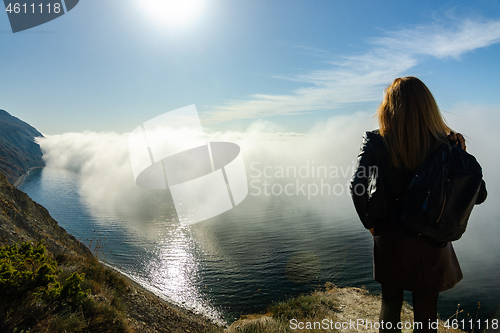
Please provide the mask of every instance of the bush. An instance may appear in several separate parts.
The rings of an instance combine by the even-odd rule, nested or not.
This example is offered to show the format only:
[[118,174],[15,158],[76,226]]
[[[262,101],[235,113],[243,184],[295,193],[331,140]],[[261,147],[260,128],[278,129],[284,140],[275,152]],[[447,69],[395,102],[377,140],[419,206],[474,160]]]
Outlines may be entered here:
[[56,263],[48,258],[45,253],[45,247],[41,241],[35,248],[31,243],[22,243],[19,248],[17,244],[0,248],[0,295],[2,295],[1,304],[15,302],[19,300],[28,293],[38,292],[42,293],[57,285],[55,275],[57,267]]
[[[60,332],[125,332],[129,331],[120,308],[119,293],[126,289],[125,281],[112,271],[103,267],[95,258],[85,258],[83,265],[64,267],[59,265],[63,263],[70,264],[74,258],[81,263],[83,258],[75,258],[65,255],[58,255],[54,261],[47,254],[43,241],[34,245],[28,242],[0,247],[0,331]],[[113,295],[109,302],[94,302],[90,295],[91,289],[102,290],[109,290]],[[85,272],[89,272],[90,277],[86,277]],[[119,288],[113,288],[115,283]]]
[[60,272],[57,268],[57,263],[49,258],[46,254],[45,247],[41,241],[35,246],[28,242],[20,244],[20,248],[17,244],[0,248],[0,295],[2,295],[1,305],[5,306],[17,303],[31,294],[38,301],[44,301],[53,303],[60,307],[68,305],[75,309],[88,299],[89,290],[82,291],[80,284],[83,280],[83,276],[75,272],[68,278],[61,287],[56,278]]

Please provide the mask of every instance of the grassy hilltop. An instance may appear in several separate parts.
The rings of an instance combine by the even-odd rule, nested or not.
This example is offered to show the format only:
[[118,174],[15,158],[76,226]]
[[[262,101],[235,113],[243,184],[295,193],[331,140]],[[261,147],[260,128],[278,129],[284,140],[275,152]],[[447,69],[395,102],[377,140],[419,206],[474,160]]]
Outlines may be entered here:
[[[327,282],[324,290],[314,292],[308,295],[303,295],[281,302],[275,303],[268,308],[267,313],[247,315],[243,316],[226,329],[213,329],[209,332],[216,333],[220,332],[231,333],[273,333],[306,332],[324,333],[329,332],[354,332],[375,333],[379,331],[377,325],[381,302],[381,297],[370,294],[365,288],[344,287],[340,288],[331,283]],[[403,307],[401,321],[408,326],[401,332],[410,333],[414,331],[411,327],[413,319],[413,312],[411,306],[405,303]],[[438,333],[459,333],[464,331],[457,329],[448,329],[444,327],[445,322],[440,319]]]

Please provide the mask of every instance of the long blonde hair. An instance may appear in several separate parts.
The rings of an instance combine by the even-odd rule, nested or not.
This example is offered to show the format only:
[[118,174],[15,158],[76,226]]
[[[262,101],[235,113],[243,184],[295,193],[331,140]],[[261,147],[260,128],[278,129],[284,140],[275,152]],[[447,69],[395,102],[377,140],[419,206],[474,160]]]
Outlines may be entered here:
[[408,76],[401,78],[396,78],[390,86],[386,89],[383,101],[377,109],[377,114],[381,135],[384,139],[389,149],[393,166],[398,167],[402,166],[410,170],[414,170],[420,166],[431,151],[440,143],[448,143],[447,136],[450,132],[450,128],[446,125],[432,94],[422,81],[415,77]]

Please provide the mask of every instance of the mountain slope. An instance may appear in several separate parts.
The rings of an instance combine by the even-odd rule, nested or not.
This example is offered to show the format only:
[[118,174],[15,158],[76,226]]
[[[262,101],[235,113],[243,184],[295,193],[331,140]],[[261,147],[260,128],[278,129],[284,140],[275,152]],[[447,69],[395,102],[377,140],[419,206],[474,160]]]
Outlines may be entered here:
[[60,227],[45,208],[32,200],[28,195],[11,185],[4,174],[0,173],[0,245],[11,245],[15,243],[30,241],[38,241],[44,238],[48,251],[54,254],[64,253],[75,255],[91,255],[90,250],[73,236],[67,233],[64,228]]
[[41,150],[39,146],[34,140],[35,137],[42,137],[44,136],[33,127],[21,120],[0,109],[0,172],[4,173],[11,184],[13,184],[28,171],[32,168],[40,167],[44,166]]

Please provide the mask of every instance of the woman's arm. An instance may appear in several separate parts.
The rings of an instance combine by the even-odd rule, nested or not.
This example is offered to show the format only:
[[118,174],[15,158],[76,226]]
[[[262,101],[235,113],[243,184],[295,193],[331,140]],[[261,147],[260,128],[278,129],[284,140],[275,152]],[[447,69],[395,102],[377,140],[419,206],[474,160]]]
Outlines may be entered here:
[[354,174],[350,182],[350,186],[351,194],[356,211],[361,221],[366,229],[373,229],[375,222],[368,217],[366,215],[368,209],[369,197],[368,191],[369,185],[371,167],[375,165],[374,160],[373,152],[370,146],[370,142],[369,133],[367,132],[363,135],[363,139],[357,159],[357,163]]

